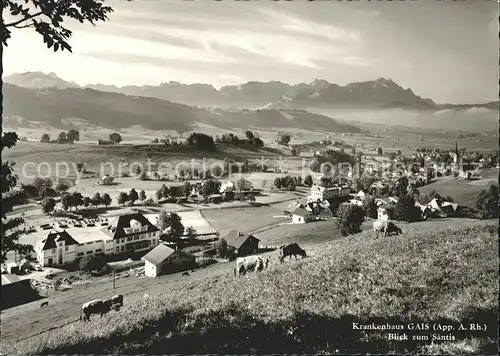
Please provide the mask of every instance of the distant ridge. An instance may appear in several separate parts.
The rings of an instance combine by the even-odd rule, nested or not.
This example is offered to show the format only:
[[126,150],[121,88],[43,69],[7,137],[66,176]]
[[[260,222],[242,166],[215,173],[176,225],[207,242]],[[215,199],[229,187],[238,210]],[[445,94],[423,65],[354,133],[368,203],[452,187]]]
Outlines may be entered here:
[[[371,81],[350,83],[344,86],[337,85],[322,79],[316,79],[309,84],[303,83],[292,85],[278,81],[260,82],[252,81],[239,85],[231,85],[222,87],[218,90],[209,84],[184,84],[174,81],[166,82],[156,86],[147,85],[141,86],[127,86],[119,87],[114,85],[92,84],[84,87],[105,92],[112,92],[135,96],[150,97],[190,105],[205,107],[227,107],[255,109],[259,108],[332,109],[387,109],[398,108],[402,109],[439,111],[444,109],[461,110],[475,107],[493,109],[498,109],[499,105],[498,101],[485,104],[466,104],[462,105],[448,104],[436,104],[433,100],[421,97],[415,94],[411,88],[405,89],[390,79],[380,78]],[[67,88],[81,88],[78,84],[63,80],[53,73],[47,74],[40,72],[25,72],[4,77],[4,82],[26,88],[37,89],[54,87],[62,89]]]

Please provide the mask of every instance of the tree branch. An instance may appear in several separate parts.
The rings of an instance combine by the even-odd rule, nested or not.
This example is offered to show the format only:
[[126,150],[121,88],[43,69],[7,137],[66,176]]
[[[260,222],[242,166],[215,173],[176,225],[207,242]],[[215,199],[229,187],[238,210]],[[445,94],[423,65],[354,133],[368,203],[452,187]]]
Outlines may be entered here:
[[14,22],[8,24],[4,24],[4,27],[10,27],[12,26],[17,28],[16,26],[23,22],[34,18],[44,13],[42,12],[44,11],[40,11],[36,13],[28,16],[24,18]]
[[30,23],[32,24],[22,25],[24,26],[19,26],[15,25],[14,28],[19,29],[26,28],[34,26],[34,23]]

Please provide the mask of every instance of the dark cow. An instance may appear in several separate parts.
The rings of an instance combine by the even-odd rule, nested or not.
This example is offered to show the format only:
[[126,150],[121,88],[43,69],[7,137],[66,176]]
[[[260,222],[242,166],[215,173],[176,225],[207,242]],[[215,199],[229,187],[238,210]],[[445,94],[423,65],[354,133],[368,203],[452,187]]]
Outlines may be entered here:
[[248,272],[252,271],[259,272],[263,270],[268,267],[269,263],[269,259],[267,258],[265,259],[260,256],[248,256],[246,257],[240,257],[235,260],[234,276],[239,276]]
[[402,230],[398,227],[392,222],[387,220],[378,220],[373,223],[373,229],[376,233],[376,237],[378,237],[380,232],[385,237],[389,235],[394,232],[397,236],[398,235],[402,233]]
[[296,243],[290,243],[292,244],[284,245],[280,246],[279,251],[279,258],[280,262],[283,262],[284,258],[288,256],[289,256],[290,260],[293,255],[296,260],[297,256],[301,256],[303,258],[307,257],[306,251],[299,247],[300,246]]
[[118,310],[122,307],[123,307],[123,295],[119,294],[120,295],[115,295],[112,297],[111,298],[111,304],[113,309]]
[[44,301],[46,302],[42,302],[40,306],[41,307],[42,307],[48,306],[48,301]]
[[189,276],[189,272],[185,271],[187,272],[183,272],[182,275],[183,276]]
[[108,313],[111,309],[112,305],[111,299],[104,301],[96,299],[89,302],[83,304],[81,308],[80,320],[82,320],[82,312],[83,314],[83,321],[90,321],[90,316],[93,314],[98,314],[102,317],[103,315]]

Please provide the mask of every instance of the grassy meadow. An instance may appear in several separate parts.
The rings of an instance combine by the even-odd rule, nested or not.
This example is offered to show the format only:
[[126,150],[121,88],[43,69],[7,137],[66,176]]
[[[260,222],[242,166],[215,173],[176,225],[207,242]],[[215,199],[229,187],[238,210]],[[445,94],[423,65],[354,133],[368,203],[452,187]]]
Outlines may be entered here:
[[[11,355],[91,353],[101,354],[186,353],[398,353],[415,352],[429,354],[496,354],[496,329],[498,306],[498,223],[494,221],[467,221],[454,224],[437,222],[432,228],[422,229],[420,223],[407,225],[404,235],[375,239],[371,231],[307,247],[308,257],[302,260],[280,263],[274,258],[268,269],[259,274],[235,277],[228,272],[210,278],[189,281],[133,301],[126,299],[124,308],[118,312],[112,312],[102,318],[95,318],[89,323],[77,322],[16,343],[2,343],[2,352]],[[386,332],[357,330],[352,327],[353,322],[364,324],[400,324],[423,322],[455,325],[473,323],[487,324],[487,331],[454,331],[456,341],[400,341],[388,340]],[[449,333],[429,330],[405,333],[425,335]]]

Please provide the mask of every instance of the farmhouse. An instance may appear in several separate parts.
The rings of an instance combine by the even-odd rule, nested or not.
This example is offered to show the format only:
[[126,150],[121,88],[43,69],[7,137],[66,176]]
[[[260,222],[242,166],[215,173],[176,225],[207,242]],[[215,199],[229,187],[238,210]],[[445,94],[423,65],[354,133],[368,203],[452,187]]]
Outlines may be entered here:
[[305,206],[302,204],[297,200],[298,201],[294,201],[288,204],[286,208],[284,209],[284,213],[287,215],[291,215],[295,209],[300,208],[298,207],[302,208]]
[[296,224],[303,223],[307,223],[314,220],[314,216],[312,212],[305,209],[299,208],[293,212],[292,219],[292,223]]
[[128,252],[133,252],[146,250],[157,245],[159,241],[160,233],[159,229],[141,213],[133,213],[131,214],[123,215],[116,218],[105,228],[102,231],[112,238],[114,245],[115,253]]
[[195,257],[180,250],[174,250],[164,244],[160,244],[140,259],[145,260],[145,275],[149,277],[156,277],[165,274],[173,273],[194,268],[196,264]]
[[236,230],[233,230],[227,234],[224,238],[229,246],[235,247],[237,256],[240,257],[250,255],[258,252],[258,248],[260,240],[252,235],[245,236],[245,235]]
[[60,265],[72,262],[76,259],[77,249],[79,242],[74,239],[66,230],[59,232],[55,231],[51,231],[45,239],[40,240],[35,244],[34,249],[37,255],[37,259],[41,266],[47,266]]

